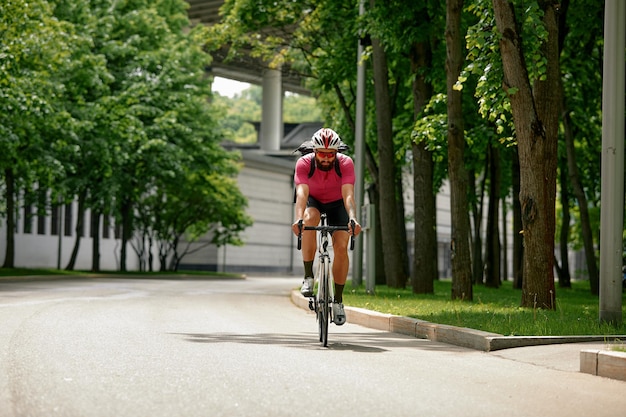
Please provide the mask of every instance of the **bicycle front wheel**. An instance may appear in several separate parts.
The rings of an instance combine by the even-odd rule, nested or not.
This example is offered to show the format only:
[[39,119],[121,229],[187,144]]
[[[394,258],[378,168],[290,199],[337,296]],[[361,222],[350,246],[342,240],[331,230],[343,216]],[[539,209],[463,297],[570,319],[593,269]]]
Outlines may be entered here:
[[319,340],[323,347],[327,347],[328,343],[328,333],[330,306],[330,292],[329,283],[330,279],[329,270],[329,265],[327,261],[322,260],[320,267],[320,279],[318,291],[318,312]]

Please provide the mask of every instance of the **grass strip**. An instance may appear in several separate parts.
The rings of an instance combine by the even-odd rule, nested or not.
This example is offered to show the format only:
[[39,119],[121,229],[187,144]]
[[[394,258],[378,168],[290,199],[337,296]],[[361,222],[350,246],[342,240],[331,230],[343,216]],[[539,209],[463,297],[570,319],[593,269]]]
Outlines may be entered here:
[[[599,322],[599,298],[591,294],[588,280],[573,282],[570,289],[556,288],[556,310],[545,310],[520,307],[521,297],[521,290],[513,289],[511,280],[503,282],[500,288],[490,288],[476,284],[473,289],[474,295],[472,302],[451,300],[451,280],[439,280],[434,282],[434,294],[413,294],[411,289],[396,289],[385,286],[376,286],[374,295],[367,294],[364,286],[355,288],[348,284],[344,293],[344,303],[350,306],[363,308],[384,313],[414,318],[436,323],[469,328],[511,336],[564,336],[587,335],[605,335],[609,338],[616,335],[626,335],[626,314],[623,313],[622,325],[616,326]],[[621,304],[626,305],[626,293]]]

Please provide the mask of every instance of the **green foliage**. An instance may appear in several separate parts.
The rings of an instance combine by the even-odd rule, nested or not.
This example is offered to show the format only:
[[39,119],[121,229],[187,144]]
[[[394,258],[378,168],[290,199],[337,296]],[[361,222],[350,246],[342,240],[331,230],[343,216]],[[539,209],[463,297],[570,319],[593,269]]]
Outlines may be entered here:
[[44,186],[53,182],[55,178],[62,174],[62,168],[50,151],[55,136],[63,133],[67,124],[71,124],[67,113],[60,107],[59,98],[63,93],[63,85],[57,82],[56,75],[65,70],[74,38],[68,35],[68,26],[51,17],[51,9],[45,1],[28,2],[16,1],[0,5],[0,31],[2,38],[0,45],[0,149],[0,172],[12,170],[18,187],[37,182]]
[[603,43],[603,3],[590,0],[572,2],[567,12],[567,32],[561,57],[561,67],[566,109],[571,120],[575,141],[577,166],[589,203],[598,206],[600,198],[600,167],[602,131],[601,112],[602,105],[601,101],[602,77],[601,69],[603,57],[602,53]]
[[321,121],[321,111],[315,98],[307,96],[288,94],[285,98],[283,104],[284,121],[287,123],[300,123]]
[[0,170],[13,169],[18,188],[31,189],[33,184],[50,189],[53,199],[73,200],[76,195],[87,195],[86,206],[97,213],[114,214],[120,221],[124,204],[138,214],[135,222],[145,234],[175,240],[186,233],[193,239],[212,228],[217,229],[215,244],[240,243],[239,233],[252,222],[244,212],[247,202],[237,187],[238,155],[224,150],[220,145],[222,138],[209,98],[211,94],[205,71],[211,57],[202,49],[205,27],[190,28],[186,13],[187,4],[180,0],[134,1],[40,0],[26,4],[20,0],[0,5],[0,31],[3,35],[0,52],[0,145],[4,149],[0,158]]
[[447,106],[445,94],[435,94],[415,121],[411,134],[411,139],[416,143],[425,143],[427,148],[432,154],[433,159],[435,163],[435,170],[433,183],[433,192],[437,193],[447,175]]
[[[122,127],[112,134],[117,137],[119,160],[118,171],[125,174],[118,178],[118,202],[132,201],[140,212],[146,204],[145,211],[137,220],[144,230],[155,228],[154,233],[160,240],[169,242],[168,248],[175,252],[178,240],[186,233],[192,240],[214,227],[221,231],[215,244],[238,243],[238,233],[251,223],[243,210],[247,204],[233,179],[237,172],[236,155],[228,153],[219,145],[221,135],[207,99],[210,95],[209,84],[204,78],[204,71],[210,60],[198,41],[204,34],[204,28],[199,26],[186,33],[182,32],[180,19],[161,16],[157,7],[146,4],[145,9],[121,8],[118,20],[113,22],[112,33],[116,36],[108,38],[103,49],[109,58],[110,72],[120,75],[111,87],[117,94],[112,98],[114,107],[118,107],[121,113],[115,115],[109,126]],[[182,2],[176,2],[178,14],[184,11]],[[222,198],[227,193],[233,194],[231,199]],[[168,255],[177,255],[167,250]]]
[[467,49],[466,66],[462,71],[456,86],[457,89],[462,89],[464,84],[473,76],[477,79],[474,94],[477,101],[479,114],[490,123],[495,124],[498,133],[507,142],[514,143],[513,133],[514,129],[509,100],[507,94],[514,94],[515,90],[511,88],[506,91],[502,88],[503,69],[499,53],[499,37],[495,22],[491,1],[479,0],[468,5],[467,10],[477,18],[477,22],[469,26],[466,37],[466,45]]

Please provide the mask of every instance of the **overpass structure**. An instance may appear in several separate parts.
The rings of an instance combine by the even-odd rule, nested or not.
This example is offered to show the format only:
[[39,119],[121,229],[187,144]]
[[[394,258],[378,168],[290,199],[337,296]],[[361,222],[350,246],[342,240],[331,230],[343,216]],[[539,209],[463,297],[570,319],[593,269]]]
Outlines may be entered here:
[[[279,69],[271,68],[264,62],[251,56],[247,53],[240,54],[237,58],[227,61],[228,45],[218,51],[212,53],[213,59],[210,71],[211,75],[258,85],[262,86],[262,116],[260,132],[260,142],[261,150],[269,154],[278,153],[284,134],[282,111],[282,102],[284,90],[300,94],[309,94],[307,90],[302,86],[303,80],[287,66]],[[192,24],[215,25],[221,21],[220,9],[224,3],[224,0],[186,0],[189,5],[188,16]]]

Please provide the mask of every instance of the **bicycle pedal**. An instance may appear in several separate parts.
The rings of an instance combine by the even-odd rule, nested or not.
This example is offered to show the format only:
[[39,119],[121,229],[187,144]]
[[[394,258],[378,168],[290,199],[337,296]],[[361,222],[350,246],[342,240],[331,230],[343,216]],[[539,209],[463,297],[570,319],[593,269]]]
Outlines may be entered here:
[[310,299],[308,305],[308,306],[311,311],[315,311],[314,303],[312,299]]

